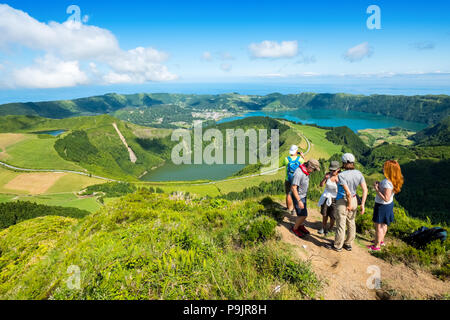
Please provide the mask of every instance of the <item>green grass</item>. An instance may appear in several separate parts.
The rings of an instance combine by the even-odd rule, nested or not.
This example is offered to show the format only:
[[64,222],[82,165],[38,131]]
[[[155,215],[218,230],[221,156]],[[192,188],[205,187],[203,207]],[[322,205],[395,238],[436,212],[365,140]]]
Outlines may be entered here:
[[26,139],[6,148],[7,157],[0,158],[0,160],[16,167],[34,169],[45,169],[68,170],[85,171],[81,167],[71,162],[62,159],[54,149],[54,145],[56,138],[41,139],[36,135],[27,135]]
[[326,134],[327,130],[314,127],[310,126],[300,125],[292,125],[295,129],[301,132],[308,138],[311,143],[312,147],[311,151],[306,158],[314,158],[318,159],[322,158],[325,159],[329,159],[333,154],[341,152],[343,146],[336,145],[326,139]]
[[[44,217],[25,221],[0,232],[0,299],[214,299],[306,299],[318,297],[322,285],[311,269],[311,265],[294,257],[292,247],[275,239],[274,234],[275,221],[262,205],[255,202],[230,202],[223,200],[196,201],[170,200],[165,195],[151,194],[142,190],[111,203],[101,210],[78,221],[60,217]],[[80,269],[80,290],[72,289],[67,286],[69,265]],[[277,286],[281,287],[280,292],[274,292]]]
[[5,194],[1,194],[0,192],[0,203],[8,202],[12,200],[12,199],[16,197],[15,195]]
[[70,173],[60,178],[55,182],[53,186],[48,189],[46,193],[50,193],[51,194],[55,193],[70,192],[79,191],[91,185],[106,183],[107,181],[100,179],[92,178],[85,176]]
[[94,212],[101,208],[101,205],[97,202],[95,198],[87,198],[81,199],[71,193],[64,194],[53,194],[49,195],[29,196],[18,196],[17,200],[34,202],[39,204],[43,204],[51,206],[74,207],[82,210],[86,210],[90,212]]

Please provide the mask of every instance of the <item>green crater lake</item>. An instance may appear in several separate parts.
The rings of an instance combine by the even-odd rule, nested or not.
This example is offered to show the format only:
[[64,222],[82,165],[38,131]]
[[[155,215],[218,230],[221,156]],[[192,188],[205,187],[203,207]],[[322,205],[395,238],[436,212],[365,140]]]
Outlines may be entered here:
[[[328,109],[321,109],[317,110],[297,110],[277,112],[250,112],[243,115],[221,119],[218,123],[228,122],[249,117],[264,116],[275,118],[279,118],[299,122],[306,124],[315,124],[325,127],[333,127],[346,126],[355,132],[364,129],[379,129],[395,127],[399,127],[413,131],[419,131],[427,127],[427,124],[406,121],[375,114],[352,111],[347,111]],[[168,181],[221,180],[230,177],[246,166],[244,165],[181,165],[177,166],[172,163],[167,164],[152,171],[141,178],[144,181]]]

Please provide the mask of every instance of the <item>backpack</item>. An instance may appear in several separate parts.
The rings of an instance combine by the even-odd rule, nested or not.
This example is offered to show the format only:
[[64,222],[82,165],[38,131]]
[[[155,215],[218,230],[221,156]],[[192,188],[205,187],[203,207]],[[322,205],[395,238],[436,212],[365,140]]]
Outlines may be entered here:
[[428,244],[436,240],[440,240],[442,244],[446,240],[447,236],[447,231],[440,227],[434,227],[430,229],[426,227],[422,226],[417,230],[407,237],[406,237],[405,241],[412,246],[419,248],[424,248]]
[[298,169],[301,164],[300,159],[300,157],[298,157],[294,160],[293,161],[291,157],[289,157],[287,158],[289,162],[287,165],[287,171],[288,181],[292,184],[293,179],[295,171]]

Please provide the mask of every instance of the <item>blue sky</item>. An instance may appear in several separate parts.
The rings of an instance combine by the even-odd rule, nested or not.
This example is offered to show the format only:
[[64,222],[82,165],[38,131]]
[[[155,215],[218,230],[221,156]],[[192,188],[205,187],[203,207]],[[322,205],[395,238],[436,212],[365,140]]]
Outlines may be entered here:
[[[443,88],[446,93],[450,77],[450,3],[446,1],[276,1],[169,1],[101,1],[7,1],[0,13],[0,33],[7,36],[0,40],[0,87],[12,90],[88,87],[140,86],[155,83],[291,83],[315,84],[328,83],[355,85],[392,83],[392,85]],[[66,13],[67,6],[77,4],[85,21],[76,31],[64,24],[70,15]],[[369,30],[365,24],[370,15],[365,12],[370,5],[378,5],[381,11],[381,29]],[[99,38],[94,49],[89,45]],[[19,26],[25,26],[22,34]],[[33,30],[30,35],[26,27]]]

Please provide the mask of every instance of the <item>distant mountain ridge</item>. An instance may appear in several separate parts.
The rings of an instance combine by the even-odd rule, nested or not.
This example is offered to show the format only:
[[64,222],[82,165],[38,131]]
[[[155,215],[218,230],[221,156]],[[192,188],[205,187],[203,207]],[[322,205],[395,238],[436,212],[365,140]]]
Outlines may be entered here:
[[178,94],[156,93],[149,94],[145,93],[126,95],[111,93],[106,95],[70,100],[39,102],[15,103],[0,105],[0,116],[9,115],[25,115],[38,116],[57,119],[79,116],[89,115],[112,114],[124,108],[137,107],[148,107],[170,105],[181,107],[188,115],[193,110],[227,110],[232,112],[255,111],[267,111],[297,109],[336,109],[348,111],[357,111],[377,114],[404,120],[425,123],[429,125],[434,125],[444,118],[450,115],[450,96],[444,95],[403,96],[383,95],[376,95],[366,96],[362,95],[314,93],[286,94],[275,93],[264,96],[250,95],[242,95],[235,93],[212,95]]

